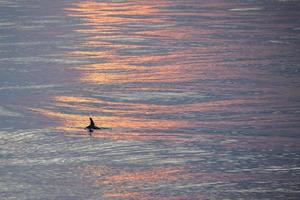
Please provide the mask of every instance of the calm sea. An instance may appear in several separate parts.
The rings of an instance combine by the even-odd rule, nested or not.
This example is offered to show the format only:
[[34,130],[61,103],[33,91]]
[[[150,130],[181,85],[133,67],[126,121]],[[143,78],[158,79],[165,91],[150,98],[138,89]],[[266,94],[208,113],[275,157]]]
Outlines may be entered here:
[[[0,0],[0,199],[37,200],[45,199],[70,200],[172,200],[299,199],[300,193],[300,12],[300,2],[295,0],[216,0],[212,1],[196,0],[83,0]],[[90,136],[83,128],[89,124],[89,117],[93,117],[96,125],[110,129],[96,131]]]

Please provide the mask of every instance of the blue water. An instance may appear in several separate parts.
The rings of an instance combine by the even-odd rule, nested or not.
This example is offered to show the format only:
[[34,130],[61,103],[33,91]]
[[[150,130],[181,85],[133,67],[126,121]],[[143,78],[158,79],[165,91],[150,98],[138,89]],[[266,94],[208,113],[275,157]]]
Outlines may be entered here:
[[[181,0],[137,1],[133,0],[103,1],[54,0],[50,1],[12,1],[0,0],[0,199],[78,199],[183,200],[224,199],[298,199],[300,194],[300,139],[299,135],[300,125],[300,3],[296,1],[255,1],[239,0],[221,1]],[[83,128],[89,124],[89,117],[93,117],[97,125],[111,129],[93,131],[91,137]]]

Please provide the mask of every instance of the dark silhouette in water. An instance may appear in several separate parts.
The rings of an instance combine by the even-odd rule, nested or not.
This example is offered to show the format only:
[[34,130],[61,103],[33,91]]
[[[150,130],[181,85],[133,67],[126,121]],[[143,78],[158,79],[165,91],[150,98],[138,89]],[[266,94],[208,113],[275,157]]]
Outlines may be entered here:
[[90,134],[94,131],[92,130],[100,129],[102,128],[95,126],[95,124],[92,118],[90,116],[89,120],[90,118],[90,125],[85,128],[86,130],[87,128]]
[[89,120],[90,118],[90,125],[85,128],[86,129],[88,130],[90,135],[91,135],[94,130],[101,129],[108,129],[110,128],[103,127],[99,127],[95,126],[95,124],[92,118],[90,116]]

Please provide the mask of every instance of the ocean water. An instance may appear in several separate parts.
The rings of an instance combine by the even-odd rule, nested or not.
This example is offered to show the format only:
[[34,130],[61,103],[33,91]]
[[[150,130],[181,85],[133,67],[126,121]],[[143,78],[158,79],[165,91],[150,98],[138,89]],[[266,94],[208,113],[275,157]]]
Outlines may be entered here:
[[[0,199],[34,200],[43,199],[74,200],[78,199],[105,200],[123,199],[139,200],[284,199],[299,199],[300,192],[300,2],[285,0],[260,1],[256,0],[217,0],[213,1],[191,0],[159,0],[155,1],[137,0],[38,0],[0,0]],[[83,128],[89,124],[89,117],[93,117],[97,125],[111,129],[93,131],[91,137]]]

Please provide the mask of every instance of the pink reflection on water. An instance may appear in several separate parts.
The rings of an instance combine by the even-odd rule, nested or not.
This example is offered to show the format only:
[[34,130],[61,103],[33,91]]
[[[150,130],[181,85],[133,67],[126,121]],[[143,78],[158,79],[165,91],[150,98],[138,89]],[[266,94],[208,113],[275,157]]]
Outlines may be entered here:
[[[169,18],[171,13],[161,11],[162,6],[172,6],[172,1],[160,1],[160,7],[156,6],[152,3],[147,2],[131,3],[108,3],[89,1],[76,4],[74,8],[66,9],[66,11],[71,16],[79,17],[85,21],[86,28],[75,30],[84,33],[97,33],[97,35],[92,35],[82,42],[81,46],[99,48],[100,50],[92,51],[76,51],[70,52],[71,56],[80,56],[84,58],[97,58],[109,59],[109,63],[79,66],[76,68],[82,71],[82,75],[81,80],[85,82],[100,83],[108,83],[113,84],[118,83],[145,82],[178,82],[204,80],[220,75],[224,79],[252,75],[252,71],[245,69],[241,72],[225,68],[217,64],[224,59],[218,57],[215,52],[218,51],[223,51],[227,48],[221,45],[215,46],[190,46],[185,49],[175,43],[181,41],[192,40],[196,42],[205,43],[217,42],[207,36],[213,33],[210,29],[202,29],[195,27],[177,27]],[[145,29],[128,35],[122,34],[122,25],[134,23],[145,25]],[[142,64],[149,62],[162,63],[158,66],[151,66],[151,68]],[[126,73],[108,73],[104,70],[116,70],[116,69],[124,71]],[[156,51],[162,45],[164,45],[172,49],[165,51]],[[153,44],[145,42],[142,44],[137,43],[150,38]],[[120,51],[133,52],[130,55],[117,53]],[[154,51],[153,53],[135,54],[144,51]],[[216,12],[214,16],[223,15],[225,14]],[[139,18],[131,17],[132,16],[145,16]],[[193,11],[193,15],[201,15]],[[164,44],[160,44],[160,40],[164,40]],[[158,12],[161,17],[155,16]],[[162,64],[164,63],[173,63],[171,64]],[[104,72],[96,72],[100,70]]]
[[[252,180],[257,177],[254,174],[241,172],[235,173],[226,173],[194,172],[190,171],[189,166],[177,167],[151,167],[147,169],[135,170],[127,170],[115,171],[106,166],[88,166],[79,170],[93,177],[94,184],[104,188],[103,195],[105,197],[131,199],[163,199],[167,200],[182,199],[207,199],[207,195],[202,195],[200,191],[192,194],[187,194],[183,195],[170,193],[166,194],[160,194],[153,190],[145,190],[145,187],[161,187],[173,184],[177,188],[199,187],[211,184],[216,184],[225,183],[229,181],[232,182],[245,181]],[[139,189],[140,192],[135,192],[131,190],[133,185],[135,189]]]

